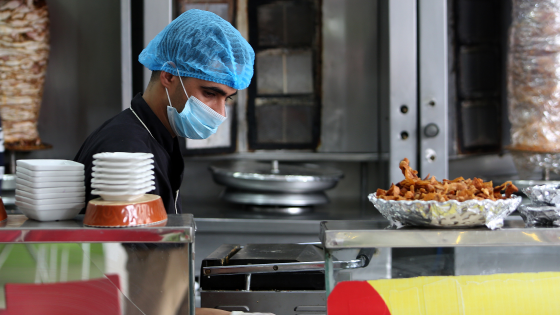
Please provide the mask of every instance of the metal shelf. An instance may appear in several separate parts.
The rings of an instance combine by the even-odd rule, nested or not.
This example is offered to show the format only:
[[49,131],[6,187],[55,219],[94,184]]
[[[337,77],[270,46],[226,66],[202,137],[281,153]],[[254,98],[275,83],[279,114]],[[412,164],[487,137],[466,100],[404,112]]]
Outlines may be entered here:
[[394,229],[388,228],[388,221],[325,221],[321,222],[320,238],[325,248],[332,250],[350,248],[397,247],[459,247],[502,246],[560,246],[560,228],[552,227],[526,228],[523,220],[519,217],[511,217],[504,221],[504,227],[499,230],[490,230],[486,227],[463,229],[444,229],[410,228]]
[[129,228],[96,228],[83,226],[83,215],[79,215],[73,220],[42,222],[29,219],[23,215],[8,215],[7,220],[0,222],[0,243],[105,243],[109,242],[128,243],[193,243],[195,230],[194,220],[192,214],[183,214],[179,215],[168,215],[168,220],[166,226],[145,226]]

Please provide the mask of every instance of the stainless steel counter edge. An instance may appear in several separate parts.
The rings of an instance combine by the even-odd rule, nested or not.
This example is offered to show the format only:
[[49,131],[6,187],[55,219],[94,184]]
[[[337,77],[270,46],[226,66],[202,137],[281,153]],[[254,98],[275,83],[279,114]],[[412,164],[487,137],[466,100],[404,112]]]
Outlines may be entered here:
[[183,214],[179,215],[169,215],[165,226],[145,226],[121,228],[101,228],[84,226],[82,214],[71,220],[42,222],[29,219],[23,215],[8,215],[8,218],[0,223],[0,243],[108,243],[112,242],[119,243],[193,243],[196,229],[192,214]]
[[300,234],[310,234],[319,235],[321,220],[301,220],[269,219],[237,219],[203,218],[195,218],[198,233],[257,233],[280,234],[291,234],[295,233]]
[[388,221],[321,221],[320,239],[324,246],[329,249],[388,247],[453,247],[508,246],[560,246],[560,228],[554,227],[526,228],[524,222],[518,218],[508,218],[504,223],[504,228],[495,231],[484,227],[479,228],[457,229],[412,228],[394,229],[387,229]]

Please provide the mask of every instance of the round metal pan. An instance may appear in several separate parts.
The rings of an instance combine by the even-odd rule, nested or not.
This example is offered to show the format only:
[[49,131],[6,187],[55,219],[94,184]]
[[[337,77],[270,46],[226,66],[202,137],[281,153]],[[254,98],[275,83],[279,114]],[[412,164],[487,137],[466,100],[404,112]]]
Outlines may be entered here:
[[226,201],[233,203],[249,205],[266,206],[295,207],[309,206],[325,204],[330,201],[324,192],[306,193],[302,194],[294,193],[255,192],[242,191],[226,188],[222,193],[221,198]]
[[336,169],[324,167],[313,164],[286,165],[275,163],[266,163],[251,161],[226,161],[210,166],[215,182],[225,186],[243,190],[271,192],[300,193],[305,193],[322,191],[333,188],[343,176],[342,172]]

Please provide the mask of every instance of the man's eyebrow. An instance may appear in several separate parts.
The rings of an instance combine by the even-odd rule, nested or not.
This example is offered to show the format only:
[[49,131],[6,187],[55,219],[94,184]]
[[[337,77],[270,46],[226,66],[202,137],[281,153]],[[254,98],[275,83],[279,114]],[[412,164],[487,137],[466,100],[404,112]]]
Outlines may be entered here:
[[[223,96],[225,96],[228,94],[225,91],[218,87],[208,86],[203,86],[200,88],[211,90]],[[233,96],[237,94],[237,90],[236,92],[228,96],[229,97]]]

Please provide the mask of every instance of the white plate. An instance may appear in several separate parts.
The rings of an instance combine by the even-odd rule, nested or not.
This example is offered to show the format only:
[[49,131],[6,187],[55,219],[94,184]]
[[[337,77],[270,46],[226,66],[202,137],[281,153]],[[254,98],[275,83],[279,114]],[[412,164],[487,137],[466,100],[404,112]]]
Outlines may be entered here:
[[151,175],[136,179],[128,179],[130,178],[122,179],[116,179],[95,177],[91,179],[91,183],[94,184],[101,184],[122,185],[137,185],[143,183],[147,181],[151,181],[155,179],[154,175]]
[[136,168],[151,164],[153,164],[153,159],[147,159],[145,160],[141,160],[130,162],[118,162],[111,160],[93,160],[92,164],[99,167],[110,168]]
[[149,159],[153,158],[153,154],[149,153],[139,153],[119,152],[105,152],[99,153],[93,155],[93,159],[104,160],[109,160],[125,162],[126,161],[132,162],[133,161]]
[[32,182],[25,180],[21,178],[16,178],[16,184],[19,184],[27,186],[31,188],[48,188],[69,187],[80,187],[84,186],[84,182],[83,181],[77,182]]
[[154,169],[154,164],[150,164],[142,167],[120,168],[109,168],[105,167],[95,166],[92,167],[92,171],[96,172],[114,174],[120,174],[124,173],[131,174],[135,174],[144,172]]
[[133,191],[113,191],[93,190],[91,194],[101,196],[104,200],[115,201],[131,201],[139,198],[148,192],[155,190],[155,186],[151,186],[144,189]]
[[16,178],[20,178],[34,183],[57,182],[81,182],[83,183],[85,179],[85,175],[69,176],[59,176],[41,177],[37,177],[31,176],[17,172],[16,173]]
[[85,196],[77,197],[68,197],[52,199],[34,199],[26,197],[19,195],[16,193],[15,197],[16,201],[20,201],[33,205],[37,206],[42,205],[62,205],[72,203],[85,203]]
[[16,163],[17,166],[21,166],[33,171],[73,171],[84,170],[84,165],[80,163],[68,160],[46,159],[38,159],[34,160],[17,160]]
[[[72,199],[70,198],[80,197],[84,198],[85,196],[85,188],[83,191],[77,192],[72,192],[50,193],[35,193],[29,192],[24,190],[16,189],[15,194],[20,196],[38,200],[45,200],[52,199],[67,198]],[[47,189],[49,188],[44,188]]]
[[19,173],[24,174],[30,176],[42,177],[57,176],[69,176],[84,175],[84,171],[83,170],[73,171],[36,171],[30,170],[22,166],[17,166],[16,169],[16,173]]
[[136,190],[140,190],[155,185],[155,181],[146,181],[146,182],[135,185],[118,185],[94,183],[91,184],[91,187],[96,189],[110,191],[114,191],[112,190],[118,191],[125,190],[123,191]]
[[58,208],[53,210],[37,210],[33,208],[29,207],[23,202],[16,201],[16,204],[21,211],[28,217],[35,220],[41,221],[45,221],[66,220],[73,219],[80,211],[83,207],[83,204],[78,204],[71,208],[63,209]]
[[40,194],[63,193],[74,193],[78,192],[86,194],[85,193],[85,186],[69,187],[44,188],[35,188],[21,184],[16,184],[16,190],[20,190],[28,192],[34,194]]
[[119,174],[115,174],[96,172],[92,172],[92,177],[96,178],[109,179],[127,180],[128,179],[132,180],[144,178],[144,177],[153,175],[155,171],[152,170],[141,173],[135,174],[125,174],[127,173]]

